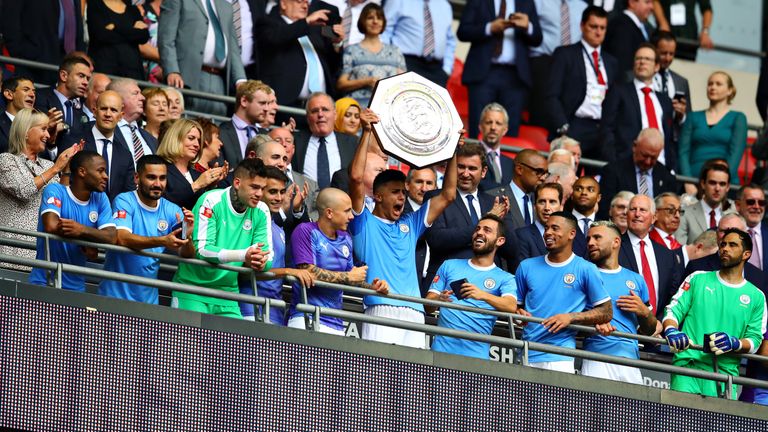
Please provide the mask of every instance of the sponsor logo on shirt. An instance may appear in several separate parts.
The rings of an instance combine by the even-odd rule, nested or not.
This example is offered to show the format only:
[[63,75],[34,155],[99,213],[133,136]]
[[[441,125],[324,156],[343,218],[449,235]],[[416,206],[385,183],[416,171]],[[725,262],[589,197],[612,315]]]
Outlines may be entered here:
[[159,231],[163,231],[167,230],[168,226],[168,222],[166,220],[162,220],[162,219],[158,221],[157,227]]
[[484,287],[487,289],[491,289],[495,287],[496,283],[494,279],[489,278],[484,280]]
[[200,214],[202,217],[207,218],[211,218],[212,216],[212,209],[208,207],[201,207]]
[[744,294],[739,297],[740,302],[744,305],[746,305],[750,304],[751,300],[749,296],[745,294]]
[[432,283],[437,283],[439,280],[439,275],[435,275],[435,277],[433,279]]
[[246,219],[243,224],[243,230],[247,231],[251,230],[252,226],[252,222],[250,219]]
[[690,288],[690,283],[686,281],[681,288],[683,289],[681,290],[688,291]]
[[563,279],[564,283],[569,285],[572,284],[575,280],[575,275],[571,273],[569,273],[565,275]]
[[46,204],[51,204],[55,206],[60,208],[62,207],[61,200],[55,197],[49,197],[46,202],[48,203]]
[[402,222],[399,226],[400,231],[404,233],[408,233],[409,231],[410,230],[408,225],[403,223]]
[[118,219],[125,219],[127,216],[127,212],[124,210],[118,210],[113,214],[113,218]]
[[98,215],[96,211],[91,211],[89,214],[89,220],[93,223],[95,223],[98,219]]
[[350,251],[347,245],[343,245],[342,248],[342,253],[345,258],[347,258],[349,257]]
[[708,291],[712,294],[714,294],[714,289],[710,288],[709,286],[705,286],[705,289]]

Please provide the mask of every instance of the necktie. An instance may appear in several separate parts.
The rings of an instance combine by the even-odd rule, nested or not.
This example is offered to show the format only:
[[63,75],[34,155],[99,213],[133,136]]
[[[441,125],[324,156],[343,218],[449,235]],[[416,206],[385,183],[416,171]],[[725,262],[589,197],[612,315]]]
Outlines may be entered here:
[[321,68],[318,57],[313,49],[310,41],[307,36],[303,36],[298,39],[304,53],[307,63],[308,87],[310,92],[322,91],[325,90],[321,87],[320,80],[320,72]]
[[717,228],[717,224],[715,216],[716,213],[714,209],[712,209],[709,214],[710,218],[709,219],[709,228],[711,229],[715,229]]
[[232,0],[233,18],[233,25],[236,35],[238,47],[242,47],[242,29],[241,8],[239,0]]
[[69,53],[75,50],[76,19],[73,0],[61,0],[61,9],[63,13],[64,29],[63,40],[64,52]]
[[[502,52],[504,35],[503,32],[500,34],[495,36],[494,55],[494,59],[500,56]],[[500,2],[499,13],[498,17],[501,18],[506,19],[506,0],[501,0]]]
[[638,189],[639,194],[649,196],[649,189],[647,181],[647,171],[641,171],[640,174]]
[[252,126],[248,125],[245,129],[248,141],[255,135],[257,134],[256,128]]
[[560,7],[560,46],[568,45],[571,43],[570,24],[569,11],[569,7],[566,0],[562,0]]
[[532,221],[531,220],[529,205],[530,198],[526,193],[523,197],[523,207],[524,222],[526,225],[530,225]]
[[749,228],[748,232],[752,240],[753,246],[752,251],[751,258],[747,261],[762,270],[762,262],[758,246],[758,240],[756,236],[756,230]]
[[471,220],[472,220],[473,226],[476,226],[479,220],[479,218],[476,210],[473,204],[474,199],[474,195],[469,194],[467,195],[466,196],[467,204]]
[[583,217],[585,218],[582,218],[583,226],[583,232],[585,235],[587,234],[591,223],[591,219],[587,217]]
[[325,137],[320,137],[317,154],[317,181],[320,189],[327,188],[330,184],[330,170],[328,154]]
[[656,305],[657,301],[656,296],[655,286],[652,274],[647,256],[645,252],[645,243],[642,239],[639,243],[640,247],[641,262],[642,270],[642,275],[645,281],[648,288],[650,302],[653,309],[654,313],[656,312]]
[[592,53],[593,63],[594,63],[598,84],[602,85],[606,84],[600,68],[600,65],[599,54],[597,50],[593,50]]
[[668,86],[667,82],[668,78],[668,70],[664,70],[661,72],[662,90],[663,94],[668,94]]
[[214,31],[214,51],[216,62],[223,62],[226,55],[224,35],[218,18],[213,8],[212,0],[206,0],[206,5],[208,16]]
[[648,128],[654,128],[659,129],[659,126],[657,120],[655,108],[652,100],[650,96],[652,89],[646,86],[641,89],[644,94],[644,102],[646,114],[648,121]]
[[673,235],[669,234],[671,235],[666,236],[670,243],[670,249],[674,250],[679,248],[683,246],[675,239]]
[[65,123],[71,127],[72,127],[73,121],[73,111],[72,106],[73,108],[73,103],[71,100],[67,100],[64,104],[65,108],[65,120],[64,118]]
[[128,125],[131,131],[132,139],[134,154],[134,162],[138,161],[144,154],[143,146],[141,141],[138,136],[137,131],[137,126],[133,125]]
[[434,53],[435,45],[433,24],[431,14],[429,8],[429,0],[424,0],[424,32],[423,49],[422,56],[426,58],[430,58]]
[[345,32],[345,45],[348,44],[352,27],[352,7],[351,2],[347,1],[347,7],[344,12],[342,19],[342,26]]
[[495,183],[501,183],[501,174],[498,166],[496,160],[497,154],[495,150],[490,150],[487,154],[487,162],[493,173]]
[[100,140],[103,142],[102,152],[101,156],[102,156],[105,162],[106,166],[106,172],[108,177],[107,190],[109,190],[111,173],[110,172],[109,146],[111,145],[111,141],[105,138]]

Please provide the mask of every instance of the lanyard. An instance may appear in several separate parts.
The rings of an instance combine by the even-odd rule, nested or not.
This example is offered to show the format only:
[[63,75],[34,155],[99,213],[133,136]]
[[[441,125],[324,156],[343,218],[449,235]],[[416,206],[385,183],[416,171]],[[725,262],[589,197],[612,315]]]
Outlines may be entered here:
[[[597,77],[601,75],[600,71],[599,70],[596,66],[594,62],[594,60],[592,56],[582,44],[581,47],[583,52],[586,56],[591,67],[595,74],[596,79],[597,81]],[[598,67],[602,62],[602,58],[601,54],[598,54]],[[607,80],[606,82],[606,88],[607,86]]]

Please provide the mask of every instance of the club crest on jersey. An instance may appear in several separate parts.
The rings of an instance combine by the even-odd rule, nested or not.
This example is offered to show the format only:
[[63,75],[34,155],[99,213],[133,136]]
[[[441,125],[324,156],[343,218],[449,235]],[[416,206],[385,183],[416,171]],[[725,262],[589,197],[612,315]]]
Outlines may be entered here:
[[202,207],[200,213],[202,217],[208,218],[212,217],[212,209],[208,207]]
[[62,207],[61,200],[55,197],[52,196],[48,198],[46,202],[48,204],[52,204],[57,207],[61,208]]
[[98,219],[98,215],[96,211],[91,211],[89,214],[89,220],[93,223],[95,223]]
[[162,219],[158,221],[157,227],[159,231],[163,231],[167,230],[168,226],[168,222],[166,220],[162,220]]
[[742,304],[746,305],[750,304],[751,300],[749,296],[745,294],[742,294],[739,299]]
[[634,290],[636,289],[636,285],[633,281],[629,280],[626,281],[626,285],[630,290]]
[[491,289],[495,287],[496,283],[494,279],[489,278],[484,280],[484,287],[487,289]]
[[343,245],[341,250],[344,257],[347,258],[349,257],[350,253],[349,247],[347,245]]
[[409,226],[403,223],[402,222],[399,226],[400,231],[404,233],[408,233],[410,231]]
[[564,283],[571,285],[575,280],[575,275],[571,273],[569,273],[565,275],[563,279]]
[[252,226],[252,222],[250,219],[246,219],[243,224],[243,230],[247,231],[251,230]]

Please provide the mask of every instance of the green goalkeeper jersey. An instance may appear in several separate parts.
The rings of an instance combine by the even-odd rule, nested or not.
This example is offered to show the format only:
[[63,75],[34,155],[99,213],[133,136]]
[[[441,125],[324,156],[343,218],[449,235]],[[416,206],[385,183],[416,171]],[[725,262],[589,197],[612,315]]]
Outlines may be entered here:
[[[673,319],[678,322],[678,326],[690,339],[693,344],[704,344],[704,334],[723,332],[740,339],[748,338],[752,343],[752,353],[761,345],[766,328],[766,307],[764,294],[752,284],[745,280],[737,285],[728,283],[722,279],[717,271],[710,272],[695,272],[687,277],[667,307],[664,319]],[[712,354],[693,349],[689,349],[675,354],[673,363],[678,366],[687,366],[694,362],[704,363],[712,368]],[[718,358],[719,368],[727,374],[737,376],[740,357],[724,355]]]
[[[271,268],[272,261],[271,226],[271,218],[269,210],[265,203],[261,202],[254,208],[247,208],[244,213],[237,213],[232,206],[230,195],[230,188],[209,191],[202,195],[193,209],[195,224],[192,238],[198,258],[214,263],[224,263],[235,266],[242,266],[247,248],[259,243],[263,244],[262,250],[269,254],[265,271]],[[238,273],[210,267],[181,263],[174,277],[174,282],[234,292],[238,292]],[[213,304],[226,305],[233,301],[179,292],[173,292],[175,297],[192,299]]]

